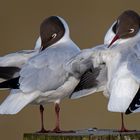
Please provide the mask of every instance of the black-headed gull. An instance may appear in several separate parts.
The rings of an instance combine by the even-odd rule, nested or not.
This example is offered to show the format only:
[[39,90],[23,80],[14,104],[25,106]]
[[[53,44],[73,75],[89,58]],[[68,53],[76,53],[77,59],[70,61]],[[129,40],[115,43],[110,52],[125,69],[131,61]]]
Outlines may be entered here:
[[[69,62],[67,67],[69,71],[73,74],[78,75],[83,71],[90,68],[91,70],[87,75],[85,72],[85,77],[82,76],[82,80],[76,88],[74,93],[72,93],[71,98],[75,99],[81,97],[94,93],[98,91],[104,91],[104,94],[109,97],[108,109],[109,111],[125,113],[127,114],[133,112],[139,111],[139,99],[138,97],[140,80],[139,79],[140,74],[139,71],[139,59],[140,55],[139,54],[140,48],[139,44],[140,32],[139,34],[140,19],[139,15],[133,11],[129,10],[124,12],[123,12],[113,24],[107,33],[105,37],[105,45],[95,47],[91,49],[83,50],[81,54],[78,55]],[[121,131],[127,131],[124,126],[123,118],[123,114],[121,114],[122,118],[122,124]],[[92,62],[93,68],[91,65]]]
[[[130,114],[131,104],[130,106],[131,101],[134,101],[134,103],[136,98],[133,97],[138,94],[139,90],[139,81],[137,80],[139,76],[136,72],[137,71],[138,71],[137,63],[133,62],[138,60],[139,56],[138,52],[139,52],[140,47],[139,46],[139,42],[140,32],[139,34],[140,19],[139,15],[136,12],[129,10],[121,14],[115,23],[113,24],[112,28],[112,32],[110,36],[111,37],[112,35],[112,39],[110,38],[109,40],[109,31],[106,37],[106,42],[107,40],[109,41],[110,39],[109,51],[105,54],[104,52],[104,58],[106,55],[106,61],[105,59],[108,69],[108,83],[107,87],[108,89],[108,93],[110,93],[110,96],[108,106],[108,110],[110,111],[117,112],[121,112],[126,114]],[[122,126],[120,131],[129,131],[124,127],[123,114],[121,114],[122,120]],[[131,110],[131,112],[134,111],[136,108],[133,107],[133,110]],[[135,104],[132,103],[132,106],[134,105],[135,107]],[[113,60],[110,62],[108,61]]]
[[[139,41],[140,35],[139,31],[140,27],[140,19],[139,15],[135,12],[130,10],[123,12],[119,17],[115,23],[112,28],[115,35],[110,43],[109,47],[109,51],[104,56],[109,54],[110,52],[111,54],[109,58],[111,61],[111,59],[113,60],[109,63],[107,59],[105,60],[108,68],[108,77],[110,77],[108,83],[108,88],[110,95],[108,106],[108,110],[111,111],[115,112],[119,112],[127,114],[134,112],[137,107],[132,109],[129,113],[129,109],[131,109],[131,107],[130,103],[135,100],[134,96],[138,94],[139,90],[139,83],[138,78],[139,76],[137,72],[138,70],[138,66],[139,64],[134,62],[137,61],[138,63],[140,46]],[[123,119],[123,114],[122,117],[122,124],[121,131],[127,131],[124,126]]]
[[28,60],[26,64],[22,67],[20,72],[19,77],[6,81],[0,84],[1,88],[6,86],[11,88],[11,93],[4,101],[0,106],[0,114],[16,114],[27,105],[31,103],[33,104],[37,104],[41,105],[42,117],[42,128],[40,132],[46,132],[43,125],[43,105],[50,102],[54,102],[55,106],[56,118],[57,118],[56,122],[56,126],[53,132],[60,132],[59,117],[59,113],[60,109],[59,104],[62,99],[69,96],[79,81],[79,79],[77,79],[73,76],[68,73],[64,68],[64,64],[72,57],[78,54],[80,50],[77,46],[71,39],[69,35],[69,29],[67,23],[61,18],[57,16],[51,16],[43,21],[40,27],[40,32],[42,48],[41,48],[39,53]]

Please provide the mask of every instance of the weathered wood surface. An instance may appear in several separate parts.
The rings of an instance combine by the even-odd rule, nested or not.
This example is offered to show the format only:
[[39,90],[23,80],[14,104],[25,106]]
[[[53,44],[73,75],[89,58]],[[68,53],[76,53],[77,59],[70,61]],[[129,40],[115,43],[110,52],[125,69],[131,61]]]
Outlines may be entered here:
[[28,133],[24,134],[24,136],[23,140],[140,140],[140,131],[128,132],[117,132],[114,130],[98,129],[91,129],[87,130],[79,130],[74,133],[54,133],[42,134],[32,133]]

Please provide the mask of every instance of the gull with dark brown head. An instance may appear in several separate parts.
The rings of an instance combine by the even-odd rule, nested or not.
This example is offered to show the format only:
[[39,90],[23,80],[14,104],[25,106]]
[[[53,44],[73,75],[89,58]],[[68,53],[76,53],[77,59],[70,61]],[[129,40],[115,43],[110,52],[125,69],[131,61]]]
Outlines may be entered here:
[[11,89],[11,93],[4,101],[0,106],[0,114],[15,114],[22,110],[26,105],[31,104],[39,104],[42,116],[42,128],[40,132],[47,132],[44,128],[43,121],[43,110],[44,110],[43,106],[47,103],[53,102],[55,105],[56,119],[56,126],[53,132],[61,132],[60,128],[59,119],[59,113],[60,109],[59,104],[61,100],[69,96],[79,81],[79,79],[77,79],[73,76],[68,73],[64,68],[64,64],[72,57],[78,54],[80,50],[77,46],[71,39],[69,33],[69,29],[67,23],[61,18],[57,16],[52,16],[47,18],[42,22],[40,28],[41,46],[40,52],[36,55],[30,58],[22,68],[21,68],[19,76],[13,79],[11,79],[0,84],[0,88],[7,87]]
[[[103,62],[105,62],[108,70],[107,92],[109,96],[108,110],[114,112],[119,112],[128,114],[133,112],[135,112],[136,107],[132,112],[132,110],[128,113],[128,111],[130,104],[134,99],[137,94],[139,94],[139,87],[140,83],[139,76],[140,78],[140,73],[138,73],[139,62],[140,40],[139,42],[140,36],[140,18],[138,14],[134,11],[130,10],[127,10],[121,14],[115,22],[111,27],[106,35],[105,39],[105,43],[108,44],[108,49],[105,51],[100,53],[101,58],[99,59]],[[127,131],[124,126],[123,119],[123,114],[121,114],[122,118],[122,124],[121,131]],[[135,67],[134,65],[135,62]]]
[[[90,49],[84,50],[79,55],[74,58],[68,63],[69,67],[69,71],[77,76],[81,72],[82,77],[80,82],[74,91],[75,92],[71,94],[70,98],[75,99],[89,95],[98,91],[103,91],[105,96],[109,98],[108,106],[108,110],[114,112],[119,112],[129,114],[133,112],[139,112],[140,102],[140,89],[139,91],[140,85],[140,55],[140,17],[136,12],[131,10],[127,10],[122,13],[113,24],[108,31],[105,37],[104,45],[98,46],[94,48]],[[127,131],[124,126],[123,118],[123,114],[121,114],[122,118],[122,126],[120,131]],[[91,69],[88,73],[84,73],[84,75],[82,75],[87,69]]]
[[[139,25],[140,27],[139,23],[140,21],[139,16],[136,12],[129,10],[124,12],[123,12],[118,18],[114,25],[113,24],[112,31],[113,31],[115,35],[112,41],[111,41],[109,46],[110,46],[114,43],[118,43],[120,44],[126,42],[128,42],[127,38],[128,39],[132,39],[132,37],[136,37],[136,36],[139,31]],[[131,40],[130,42],[132,42]]]

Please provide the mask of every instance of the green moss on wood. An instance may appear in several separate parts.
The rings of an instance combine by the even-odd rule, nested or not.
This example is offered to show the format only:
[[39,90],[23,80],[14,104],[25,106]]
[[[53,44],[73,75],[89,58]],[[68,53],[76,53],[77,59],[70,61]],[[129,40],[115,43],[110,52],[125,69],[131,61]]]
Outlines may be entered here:
[[90,132],[90,134],[88,131],[84,132],[83,131],[79,133],[61,134],[38,134],[34,133],[28,134],[24,134],[24,136],[23,140],[140,140],[140,133],[139,131],[133,132],[121,133],[108,130],[96,130],[98,131],[93,131],[93,133]]
[[89,136],[63,136],[57,135],[59,136],[55,135],[57,136],[52,136],[41,134],[37,135],[33,134],[26,134],[25,133],[24,138],[23,140],[89,140]]

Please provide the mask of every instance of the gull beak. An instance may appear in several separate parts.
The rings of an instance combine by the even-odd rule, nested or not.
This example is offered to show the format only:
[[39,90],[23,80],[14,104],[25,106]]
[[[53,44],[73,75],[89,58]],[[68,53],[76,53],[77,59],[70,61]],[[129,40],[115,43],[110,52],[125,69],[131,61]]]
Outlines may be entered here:
[[116,34],[114,38],[112,40],[108,47],[109,48],[114,42],[120,38],[118,34]]

